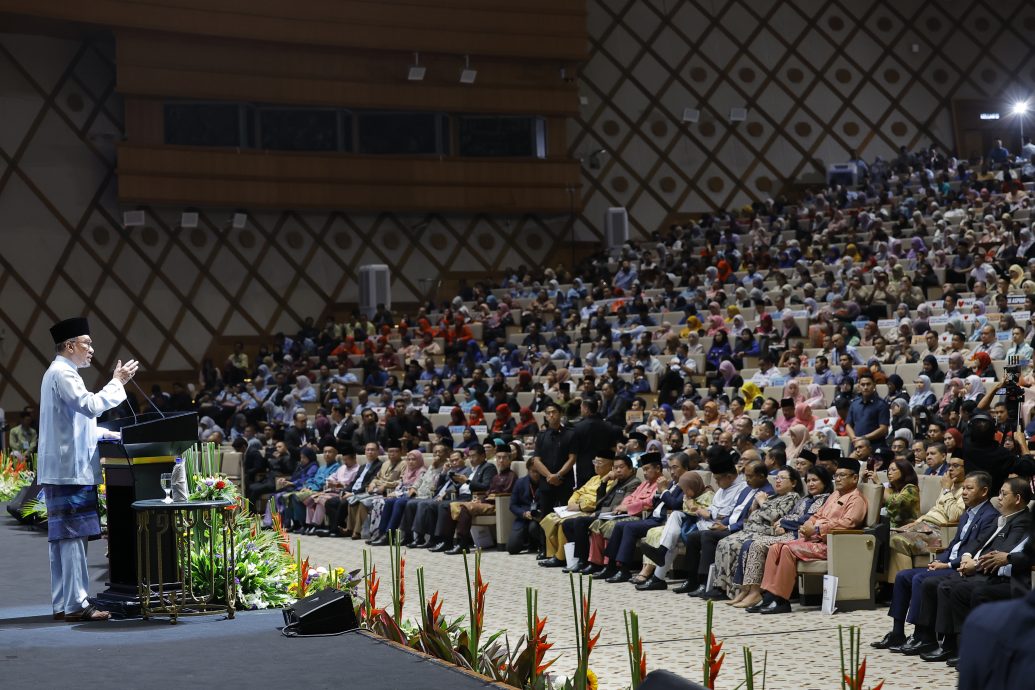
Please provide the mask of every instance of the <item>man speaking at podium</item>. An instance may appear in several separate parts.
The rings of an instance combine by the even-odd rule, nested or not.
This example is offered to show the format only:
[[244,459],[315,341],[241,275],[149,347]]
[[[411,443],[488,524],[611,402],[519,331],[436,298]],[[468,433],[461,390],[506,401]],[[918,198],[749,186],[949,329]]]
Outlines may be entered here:
[[87,540],[100,534],[97,487],[102,480],[97,438],[119,435],[97,427],[95,419],[127,398],[124,386],[136,373],[139,364],[133,360],[116,364],[112,380],[96,394],[89,392],[77,370],[90,365],[94,351],[87,318],[72,318],[59,322],[50,329],[55,345],[56,356],[44,376],[41,388],[38,457],[38,482],[42,486],[48,513],[48,532],[54,620],[83,621],[105,621],[111,616],[108,612],[95,609],[87,600],[89,577],[87,557]]

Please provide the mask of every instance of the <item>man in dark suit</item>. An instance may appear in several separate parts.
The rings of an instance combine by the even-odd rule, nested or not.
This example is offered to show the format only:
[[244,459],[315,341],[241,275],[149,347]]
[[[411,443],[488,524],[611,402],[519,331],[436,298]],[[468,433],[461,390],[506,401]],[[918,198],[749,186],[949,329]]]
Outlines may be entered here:
[[527,474],[516,481],[511,497],[509,507],[514,516],[510,534],[507,543],[508,554],[515,555],[525,550],[534,548],[538,550],[542,548],[542,532],[537,520],[542,514],[538,500],[539,494],[540,473],[533,467],[529,467]]
[[[609,476],[604,477],[598,490],[598,497],[593,514],[571,518],[561,523],[562,529],[568,542],[574,543],[574,552],[580,563],[580,570],[588,567],[589,544],[590,534],[589,529],[591,524],[598,519],[601,513],[611,512],[622,503],[626,496],[632,493],[642,482],[637,476],[633,461],[628,455],[619,455],[615,459]],[[613,481],[610,490],[606,490],[607,484]],[[600,566],[594,565],[594,569]]]
[[[458,499],[462,501],[471,500],[472,495],[488,492],[490,483],[497,473],[497,469],[495,465],[487,461],[485,447],[481,445],[475,445],[470,448],[469,460],[472,470],[470,476],[459,472],[450,474],[450,478],[458,487]],[[437,513],[435,535],[440,541],[436,546],[429,548],[433,552],[440,552],[452,549],[454,545],[454,534],[456,527],[456,522],[452,518],[450,511],[450,501],[443,501],[437,505]]]
[[340,497],[332,498],[326,503],[326,513],[328,517],[329,530],[317,530],[317,536],[334,537],[347,534],[343,524],[348,514],[348,509],[350,502],[366,494],[368,487],[378,474],[383,464],[380,459],[380,447],[375,443],[368,443],[364,448],[364,464],[360,469],[352,485],[342,492]]
[[[934,637],[932,608],[936,600],[937,586],[941,579],[954,575],[964,553],[975,553],[994,532],[999,514],[989,501],[991,477],[985,472],[972,472],[964,478],[962,495],[966,510],[961,517],[956,534],[946,549],[939,553],[928,567],[903,570],[896,575],[889,615],[893,618],[893,629],[882,640],[871,643],[872,647],[912,655],[932,650],[937,646]],[[911,623],[915,626],[913,635],[906,639],[904,632],[905,623]],[[929,608],[924,610],[925,592]]]
[[295,413],[293,420],[293,424],[284,431],[284,440],[293,456],[297,457],[299,449],[303,446],[316,442],[317,437],[314,431],[308,427],[308,420],[306,412],[300,410]]
[[1028,480],[1016,477],[1007,480],[1002,486],[999,495],[1001,516],[998,522],[998,528],[973,557],[962,562],[959,569],[961,577],[945,579],[938,583],[937,600],[936,633],[942,636],[940,647],[920,655],[921,660],[934,662],[947,661],[957,656],[957,638],[963,622],[971,607],[971,596],[976,589],[1009,581],[1009,558],[1012,552],[1026,540],[1031,526],[1032,516],[1027,506],[1033,495]]
[[626,425],[626,412],[630,406],[629,400],[624,397],[617,394],[614,385],[610,381],[602,386],[601,391],[603,400],[601,408],[601,414],[605,421],[619,429],[624,429]]
[[[960,690],[984,690],[991,687],[1000,690],[1028,690],[1035,675],[1035,656],[1030,652],[1035,646],[1035,592],[1031,592],[1030,566],[1035,562],[1035,534],[1029,531],[1028,542],[1022,551],[1009,554],[1012,562],[1020,554],[1027,563],[1011,562],[1013,580],[1009,595],[1014,600],[991,603],[975,609],[965,620],[960,638],[960,654],[958,662]],[[1002,592],[1002,585],[990,585],[975,592],[974,601],[979,593],[990,594],[997,588]]]
[[[668,467],[670,475],[667,488],[655,495],[650,514],[645,519],[636,519],[617,523],[607,541],[605,549],[606,564],[615,565],[622,571],[627,571],[635,559],[635,548],[640,539],[644,537],[651,528],[665,525],[669,511],[682,509],[683,499],[683,491],[678,482],[683,473],[689,470],[689,457],[684,453],[675,453],[668,458]],[[665,589],[666,581],[651,577],[661,583],[660,587],[656,585],[643,587],[637,589]]]

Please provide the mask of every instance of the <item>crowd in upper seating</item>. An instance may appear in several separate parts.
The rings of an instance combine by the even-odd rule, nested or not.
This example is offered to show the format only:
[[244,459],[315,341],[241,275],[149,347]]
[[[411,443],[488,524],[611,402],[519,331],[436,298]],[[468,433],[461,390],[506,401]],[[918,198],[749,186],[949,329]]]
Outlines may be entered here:
[[[153,391],[150,402],[162,409],[197,409],[202,440],[231,443],[245,455],[243,483],[253,511],[281,514],[289,528],[330,537],[345,536],[383,545],[396,530],[405,545],[456,554],[474,546],[473,523],[497,509],[492,497],[508,495],[513,528],[506,549],[537,552],[542,566],[577,570],[608,582],[633,582],[640,591],[667,589],[673,571],[687,576],[675,590],[768,615],[790,611],[799,564],[827,559],[827,536],[864,527],[877,538],[876,570],[891,604],[892,631],[873,646],[955,665],[962,622],[975,604],[1029,590],[1033,545],[1028,544],[1034,465],[1028,445],[1035,432],[1032,368],[1035,244],[1030,214],[1035,148],[1028,140],[1021,158],[995,156],[974,166],[932,147],[858,165],[859,185],[807,192],[795,202],[782,197],[701,217],[588,259],[572,271],[531,266],[506,271],[499,284],[462,285],[454,299],[402,316],[380,305],[373,315],[306,323],[252,353],[239,344],[222,364],[205,361],[197,384]],[[934,487],[935,498],[922,507],[922,486]],[[931,552],[932,565],[916,565]]]

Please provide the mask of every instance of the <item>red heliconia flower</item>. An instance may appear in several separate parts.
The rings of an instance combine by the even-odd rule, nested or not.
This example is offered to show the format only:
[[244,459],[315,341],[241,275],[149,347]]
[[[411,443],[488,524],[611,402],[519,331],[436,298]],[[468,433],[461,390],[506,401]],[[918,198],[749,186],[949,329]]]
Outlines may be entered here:
[[437,590],[433,595],[429,603],[431,613],[432,623],[437,622],[440,617],[443,603],[444,602],[439,600],[439,593]]

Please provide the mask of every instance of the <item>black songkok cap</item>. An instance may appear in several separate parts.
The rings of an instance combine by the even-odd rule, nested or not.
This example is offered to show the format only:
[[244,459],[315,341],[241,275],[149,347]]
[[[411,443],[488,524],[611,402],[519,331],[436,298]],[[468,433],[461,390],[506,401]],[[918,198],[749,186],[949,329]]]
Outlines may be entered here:
[[649,464],[653,464],[662,467],[662,454],[658,452],[647,452],[640,455],[637,466],[642,467]]
[[821,460],[829,460],[838,461],[841,456],[841,452],[840,448],[821,448],[818,452],[818,458]]
[[849,457],[839,458],[837,465],[838,469],[846,469],[851,471],[856,474],[859,474],[861,466],[859,461]]
[[90,329],[88,320],[84,317],[73,317],[62,321],[51,327],[50,330],[55,345],[62,343],[73,338],[90,334]]

